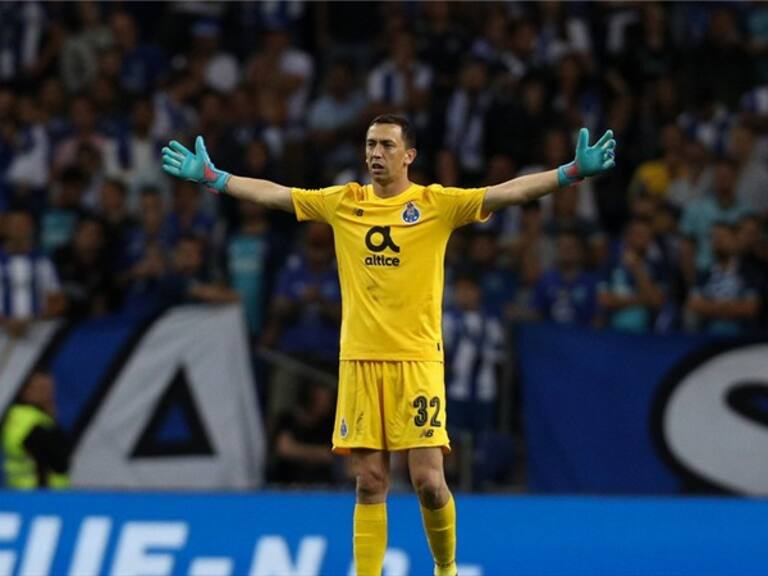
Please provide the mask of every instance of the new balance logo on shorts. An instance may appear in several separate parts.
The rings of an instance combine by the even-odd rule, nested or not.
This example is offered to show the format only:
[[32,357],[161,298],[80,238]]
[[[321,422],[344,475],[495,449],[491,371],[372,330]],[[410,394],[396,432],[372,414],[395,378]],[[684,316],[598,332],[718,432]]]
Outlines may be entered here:
[[[396,253],[400,253],[400,248],[392,239],[390,226],[375,226],[370,228],[365,237],[366,247],[372,252],[378,253],[388,249]],[[364,262],[366,266],[374,266],[397,267],[400,265],[400,258],[386,256],[382,254],[371,254],[365,258]]]
[[420,438],[432,438],[434,433],[434,429],[426,429],[426,430],[421,431]]

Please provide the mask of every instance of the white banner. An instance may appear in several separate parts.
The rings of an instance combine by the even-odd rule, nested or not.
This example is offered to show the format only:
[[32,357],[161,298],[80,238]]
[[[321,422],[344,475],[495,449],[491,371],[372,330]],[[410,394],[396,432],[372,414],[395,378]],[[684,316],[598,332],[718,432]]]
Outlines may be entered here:
[[[71,473],[73,486],[88,487],[197,488],[201,489],[218,488],[244,489],[257,487],[262,483],[265,442],[250,366],[245,325],[240,306],[218,307],[190,306],[172,309],[158,320],[144,336],[120,372],[108,395],[80,440],[73,458]],[[169,386],[182,386],[199,418],[206,439],[205,454],[137,454],[136,449]]]

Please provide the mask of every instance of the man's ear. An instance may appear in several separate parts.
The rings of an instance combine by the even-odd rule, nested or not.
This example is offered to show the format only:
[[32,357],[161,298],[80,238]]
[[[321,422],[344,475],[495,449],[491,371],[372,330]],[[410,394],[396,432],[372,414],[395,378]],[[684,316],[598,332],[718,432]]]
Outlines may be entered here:
[[417,150],[414,148],[410,148],[406,151],[405,160],[405,165],[408,166],[413,163],[417,155]]

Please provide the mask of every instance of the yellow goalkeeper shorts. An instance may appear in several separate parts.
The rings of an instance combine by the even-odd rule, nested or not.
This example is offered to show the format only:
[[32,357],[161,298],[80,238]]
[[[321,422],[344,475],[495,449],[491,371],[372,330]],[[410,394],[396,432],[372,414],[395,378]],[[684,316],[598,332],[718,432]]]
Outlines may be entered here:
[[348,454],[351,449],[360,448],[393,451],[424,447],[442,447],[445,453],[451,451],[446,428],[444,369],[443,363],[423,361],[373,361],[351,360],[340,362],[338,399],[333,436],[333,453]]

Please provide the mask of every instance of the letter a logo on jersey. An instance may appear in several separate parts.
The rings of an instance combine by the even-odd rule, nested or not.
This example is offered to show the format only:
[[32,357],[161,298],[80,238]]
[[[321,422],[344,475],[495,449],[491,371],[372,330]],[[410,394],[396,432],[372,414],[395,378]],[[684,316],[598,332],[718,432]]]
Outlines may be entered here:
[[402,219],[405,223],[410,224],[416,223],[420,218],[421,215],[420,211],[413,202],[408,202],[402,213]]

